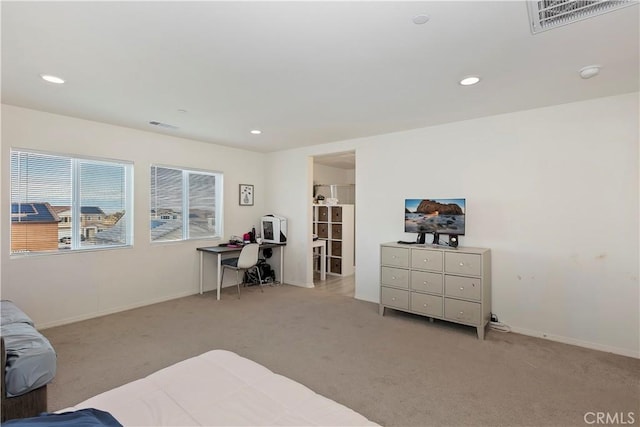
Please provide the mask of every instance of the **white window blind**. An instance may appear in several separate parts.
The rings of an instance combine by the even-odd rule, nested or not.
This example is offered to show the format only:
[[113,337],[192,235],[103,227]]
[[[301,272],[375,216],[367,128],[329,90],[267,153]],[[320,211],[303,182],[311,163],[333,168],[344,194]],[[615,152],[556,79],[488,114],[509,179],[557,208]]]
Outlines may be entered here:
[[87,159],[23,151],[11,150],[11,253],[55,252],[65,250],[94,249],[132,245],[132,234],[131,215],[127,215],[131,210],[132,167],[130,163]]
[[152,165],[151,170],[150,194],[151,202],[150,213],[151,217],[150,224],[151,241],[156,242],[219,237],[221,232],[222,199],[221,195],[222,181],[222,174],[218,173],[197,171]]

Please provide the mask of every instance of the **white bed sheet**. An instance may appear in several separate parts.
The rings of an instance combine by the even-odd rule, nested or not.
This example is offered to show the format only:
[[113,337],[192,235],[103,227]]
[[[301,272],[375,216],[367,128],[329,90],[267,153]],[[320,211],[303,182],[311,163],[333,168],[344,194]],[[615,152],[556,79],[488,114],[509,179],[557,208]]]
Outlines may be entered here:
[[303,385],[271,371],[255,362],[225,350],[214,350],[196,357],[188,359],[154,373],[145,378],[129,383],[96,396],[63,411],[87,408],[95,408],[110,412],[119,422],[126,426],[304,426],[373,426],[377,425],[349,408],[314,392]]

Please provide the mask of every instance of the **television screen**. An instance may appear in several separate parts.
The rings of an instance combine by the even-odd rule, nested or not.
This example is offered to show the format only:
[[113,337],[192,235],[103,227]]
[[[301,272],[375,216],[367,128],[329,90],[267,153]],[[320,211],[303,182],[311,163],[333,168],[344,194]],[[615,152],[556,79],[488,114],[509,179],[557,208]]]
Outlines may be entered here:
[[405,232],[412,233],[432,233],[435,235],[443,234],[454,235],[465,235],[465,199],[405,199]]

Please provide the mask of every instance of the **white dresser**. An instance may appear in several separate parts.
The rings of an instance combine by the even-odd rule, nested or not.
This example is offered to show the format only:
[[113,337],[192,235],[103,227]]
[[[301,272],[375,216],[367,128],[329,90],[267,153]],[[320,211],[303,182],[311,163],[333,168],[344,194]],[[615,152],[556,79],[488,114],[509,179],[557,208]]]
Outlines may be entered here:
[[425,245],[410,245],[394,243],[383,243],[381,247],[381,263],[380,314],[384,315],[385,307],[476,327],[479,340],[484,338],[484,332],[491,315],[491,249],[463,247],[454,248]]

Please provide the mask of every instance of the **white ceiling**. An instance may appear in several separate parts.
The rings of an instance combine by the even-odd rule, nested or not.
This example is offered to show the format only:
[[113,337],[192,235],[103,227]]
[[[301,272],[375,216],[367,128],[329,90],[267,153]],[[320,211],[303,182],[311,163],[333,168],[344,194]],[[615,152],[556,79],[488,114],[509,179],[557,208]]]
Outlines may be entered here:
[[314,156],[314,163],[333,167],[343,169],[354,169],[356,164],[356,159],[354,150],[349,152],[335,153],[324,155]]
[[[635,5],[535,35],[530,34],[526,4],[522,1],[374,2],[244,2],[2,2],[2,103],[263,152],[379,134],[639,90],[639,5]],[[587,81],[579,78],[577,70],[593,63],[603,65],[601,74]],[[481,75],[483,81],[472,87],[461,87],[457,81],[469,74]],[[38,77],[42,73],[54,74],[67,80],[61,87],[44,82]],[[431,20],[422,26],[411,22],[416,14],[428,14]],[[148,121],[158,121],[178,127],[174,130],[151,126]],[[264,131],[261,135],[250,135],[252,128]]]

